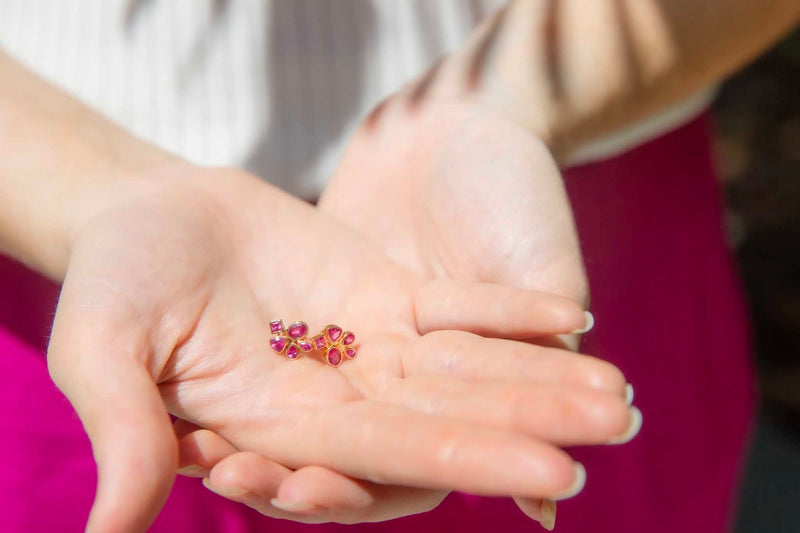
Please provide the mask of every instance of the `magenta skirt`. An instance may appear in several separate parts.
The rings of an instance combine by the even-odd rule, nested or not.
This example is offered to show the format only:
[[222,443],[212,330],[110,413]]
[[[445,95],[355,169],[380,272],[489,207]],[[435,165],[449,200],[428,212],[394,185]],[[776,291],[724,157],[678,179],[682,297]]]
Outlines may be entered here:
[[[615,159],[568,170],[566,178],[578,225],[592,288],[592,308],[598,324],[586,338],[584,350],[619,365],[636,389],[636,403],[644,414],[644,427],[636,440],[620,447],[579,448],[572,451],[588,468],[588,482],[582,494],[559,505],[558,532],[631,533],[710,533],[729,529],[739,471],[752,413],[754,389],[749,352],[748,325],[740,288],[721,225],[722,204],[711,161],[708,116],[702,116],[681,128]],[[4,438],[0,440],[0,530],[33,532],[82,531],[94,495],[96,476],[89,442],[73,409],[49,379],[43,354],[58,288],[11,262],[0,261],[0,420]],[[196,479],[179,478],[166,506],[151,530],[156,532],[335,531],[405,532],[410,531],[508,532],[537,530],[509,499],[493,499],[454,494],[433,512],[381,524],[308,526],[269,519],[208,492]]]

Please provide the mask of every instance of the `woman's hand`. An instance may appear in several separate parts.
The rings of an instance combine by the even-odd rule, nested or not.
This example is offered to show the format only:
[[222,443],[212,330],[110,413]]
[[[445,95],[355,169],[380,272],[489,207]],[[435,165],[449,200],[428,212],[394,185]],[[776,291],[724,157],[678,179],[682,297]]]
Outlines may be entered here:
[[[587,306],[589,298],[588,285],[571,211],[558,167],[546,143],[492,103],[499,99],[488,90],[480,94],[465,90],[458,77],[460,57],[440,63],[418,82],[379,106],[357,131],[321,201],[319,206],[366,236],[395,261],[430,279],[438,278],[497,283],[515,287],[559,293]],[[546,526],[555,520],[555,503],[518,496],[514,499],[524,512]],[[642,416],[632,407],[633,428],[630,437],[636,434]],[[359,205],[358,209],[342,211],[332,207],[346,201]],[[577,347],[576,337],[562,338],[567,346]]]
[[[309,466],[292,470],[252,452],[241,452],[216,433],[179,420],[175,426],[179,441],[180,463],[179,474],[192,477],[202,477],[205,486],[223,497],[245,504],[267,516],[308,523],[336,522],[345,524],[381,521],[427,511],[437,506],[449,491],[424,489],[376,483],[351,478],[320,466]],[[555,518],[555,503],[549,500],[520,498],[516,500],[526,514],[550,530]]]
[[[87,215],[69,243],[69,261],[48,355],[50,372],[77,410],[91,438],[99,470],[98,492],[88,529],[144,530],[164,501],[178,465],[176,440],[167,413],[218,433],[239,450],[248,450],[291,470],[313,465],[374,483],[414,486],[438,491],[421,499],[427,507],[446,490],[556,498],[575,491],[579,468],[555,445],[603,443],[625,432],[631,419],[623,398],[624,379],[617,369],[603,362],[525,343],[481,336],[529,339],[544,333],[566,333],[584,326],[582,309],[566,299],[485,283],[428,281],[391,262],[335,220],[239,171],[200,169],[176,163],[157,180],[119,180],[86,195]],[[310,356],[292,362],[269,351],[268,319],[305,320],[313,329],[335,322],[356,332],[360,346],[359,356],[335,369]],[[343,202],[338,207],[342,212],[359,207]]]
[[[510,286],[551,292],[588,304],[588,286],[568,198],[557,166],[546,144],[502,113],[470,98],[421,98],[418,87],[413,86],[378,107],[356,133],[320,202],[320,208],[357,230],[398,263],[426,277],[498,283]],[[336,207],[345,203],[355,207],[346,211]]]

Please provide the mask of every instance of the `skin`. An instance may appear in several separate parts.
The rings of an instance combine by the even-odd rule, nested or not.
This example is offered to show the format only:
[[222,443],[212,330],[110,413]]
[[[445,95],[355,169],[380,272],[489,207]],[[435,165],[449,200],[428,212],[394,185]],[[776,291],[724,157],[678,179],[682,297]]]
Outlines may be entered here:
[[[365,520],[429,510],[449,491],[556,498],[576,493],[582,483],[574,462],[557,446],[606,442],[620,435],[631,419],[623,398],[624,377],[615,367],[595,359],[520,341],[573,331],[586,323],[581,307],[568,299],[499,285],[428,279],[389,260],[365,238],[324,213],[238,170],[198,168],[141,142],[0,54],[0,127],[1,142],[0,250],[63,283],[48,352],[48,367],[53,378],[75,407],[90,437],[99,473],[98,490],[87,528],[91,531],[140,531],[147,528],[166,498],[179,463],[179,441],[169,421],[169,413],[257,456],[284,473],[327,475],[373,493],[383,508],[362,502]],[[314,330],[334,320],[358,332],[360,357],[335,370],[308,356],[294,363],[269,352],[266,322],[276,316],[305,319]]]
[[[566,296],[572,301],[586,302],[588,286],[561,176],[543,143],[503,116],[471,104],[452,102],[409,102],[410,89],[385,104],[357,133],[320,202],[320,208],[355,228],[393,259],[428,279],[480,283],[495,283],[528,290],[535,287]],[[284,517],[286,513],[274,506],[288,502],[296,520],[351,523],[396,517],[417,504],[427,509],[444,497],[415,490],[365,485],[327,471],[301,470],[296,473],[283,472],[250,453],[235,454],[235,447],[203,431],[183,441],[183,452],[192,468],[187,474],[208,477],[207,487],[270,516]],[[514,492],[519,507],[534,520],[542,520],[542,500]],[[513,371],[507,374],[531,394],[536,375]],[[526,341],[534,338],[527,333],[506,331],[506,335]],[[621,395],[624,382],[616,381],[609,390]],[[559,426],[559,414],[547,423],[552,428]],[[500,368],[512,370],[501,355]],[[529,408],[540,403],[530,395]],[[359,208],[341,210],[341,205],[355,205]],[[503,209],[503,216],[492,216],[496,209]],[[484,362],[473,359],[475,371]]]
[[[241,450],[249,450],[293,470],[312,464],[373,483],[421,487],[435,491],[401,512],[428,508],[443,490],[556,497],[571,490],[576,476],[572,460],[554,445],[604,442],[625,431],[629,416],[620,391],[625,381],[616,369],[600,361],[509,340],[484,338],[469,331],[522,338],[577,329],[585,323],[581,308],[565,299],[493,285],[427,281],[392,262],[328,216],[246,174],[230,170],[206,170],[182,164],[149,173],[158,180],[125,200],[93,211],[66,243],[70,254],[47,357],[51,376],[76,408],[90,436],[99,470],[98,495],[89,520],[88,530],[141,530],[151,521],[167,494],[177,465],[177,446],[167,413],[216,432]],[[359,332],[360,356],[335,370],[308,356],[294,363],[269,352],[266,321],[273,316],[304,317],[314,328],[336,320]],[[134,179],[90,191],[103,199],[117,196],[118,187],[140,187]],[[512,379],[518,369],[536,378],[524,386]],[[552,423],[557,413],[568,413],[573,422]],[[486,360],[486,369],[462,362]],[[450,302],[471,302],[475,307],[453,306]],[[544,361],[550,375],[538,372]],[[475,398],[485,399],[476,411]]]
[[[509,340],[484,338],[468,331],[493,332],[497,337],[538,336],[541,327],[565,333],[583,325],[582,309],[566,299],[495,285],[426,280],[394,264],[328,216],[243,173],[182,167],[161,178],[166,184],[156,192],[100,213],[85,224],[73,243],[48,353],[50,374],[76,408],[92,440],[100,477],[97,500],[88,527],[98,531],[146,525],[166,496],[177,464],[175,440],[166,412],[217,433],[239,449],[255,452],[290,469],[314,464],[369,482],[498,495],[513,494],[554,497],[569,491],[575,479],[574,462],[554,445],[605,442],[624,432],[630,418],[621,393],[625,381],[615,368],[600,361]],[[303,317],[316,328],[335,319],[359,332],[360,356],[334,370],[312,356],[292,362],[269,352],[266,322],[273,316]],[[513,379],[515,367],[532,377],[523,384]],[[487,369],[461,363],[466,359],[483,359]],[[452,307],[448,301],[473,301],[474,308]],[[154,467],[130,477],[141,465],[154,463]],[[543,360],[552,371],[538,376]],[[492,357],[500,352],[508,368]]]
[[[80,413],[92,440],[100,471],[100,486],[89,529],[144,529],[165,496],[177,463],[177,445],[164,408],[211,429],[238,449],[253,448],[265,461],[302,472],[306,462],[375,481],[428,486],[446,478],[449,487],[489,494],[551,495],[574,478],[568,459],[551,446],[531,439],[533,428],[549,428],[510,417],[480,438],[510,438],[508,449],[522,448],[526,459],[553,452],[545,473],[531,487],[503,476],[499,464],[493,482],[457,478],[468,452],[453,454],[448,442],[459,430],[435,419],[445,438],[429,449],[444,471],[427,470],[381,471],[390,466],[330,456],[330,449],[287,449],[266,434],[278,417],[297,408],[309,416],[279,426],[286,435],[318,434],[325,426],[308,429],[303,424],[331,406],[331,399],[298,394],[299,405],[260,387],[242,388],[254,368],[264,366],[261,377],[281,375],[253,353],[264,348],[263,316],[277,308],[298,311],[298,300],[311,307],[302,309],[311,322],[334,310],[356,330],[375,333],[375,364],[387,366],[367,379],[357,371],[365,354],[352,364],[352,374],[313,373],[335,390],[333,411],[343,423],[361,419],[376,430],[351,437],[362,444],[378,436],[387,419],[370,413],[376,398],[397,417],[411,416],[408,426],[429,429],[419,417],[442,417],[435,409],[458,402],[418,402],[385,384],[407,378],[406,359],[428,334],[452,328],[514,338],[544,333],[492,327],[502,320],[469,316],[454,320],[452,307],[430,311],[431,323],[418,320],[416,296],[427,286],[421,275],[372,262],[379,251],[362,242],[363,249],[329,218],[318,219],[308,209],[246,184],[253,179],[231,171],[207,171],[172,164],[175,159],[135,140],[0,56],[0,107],[3,195],[0,199],[0,249],[58,280],[67,274],[49,354],[51,373]],[[651,13],[637,16],[639,32],[611,52],[629,48],[633,53],[609,54],[609,73],[586,68],[596,51],[621,38],[618,30],[584,32],[575,20],[608,21],[608,17],[565,17],[557,53],[543,56],[537,46],[554,21],[542,0],[519,0],[498,15],[504,39],[497,41],[490,21],[451,63],[458,79],[483,64],[467,87],[490,112],[504,114],[538,136],[540,144],[531,154],[547,145],[559,156],[574,145],[679,98],[736,67],[793,25],[799,13],[795,2],[774,0],[768,5],[731,0],[718,10],[710,0],[698,11],[695,2],[620,2],[626,16],[650,6]],[[266,284],[265,250],[286,250],[284,241],[265,236],[242,238],[239,228],[288,231],[286,220],[309,225],[304,243],[331,232],[355,254],[345,258],[336,246],[279,262],[311,284],[302,274],[343,274],[341,291],[322,292],[330,300],[321,304],[293,284]],[[417,241],[399,254],[427,275],[447,277],[432,267],[470,275],[458,257],[429,254],[431,241]],[[558,261],[579,266],[580,258],[542,248],[542,270],[533,275],[579,299],[586,297],[580,274],[565,284],[559,281]],[[452,180],[413,178],[410,183],[431,198],[451,190]],[[373,312],[368,316],[336,307],[353,293]],[[255,404],[275,407],[269,417],[246,420],[235,416]],[[465,96],[460,86],[436,82],[434,96]],[[490,277],[504,268],[489,254],[494,264],[474,266],[472,274]],[[437,127],[462,131],[464,112],[443,113],[455,120]],[[585,14],[586,3],[568,2],[567,14]],[[560,444],[580,437],[565,432],[547,437]],[[619,414],[616,431],[629,421],[627,409],[617,407]],[[552,160],[540,155],[531,167],[545,170]],[[619,402],[619,374],[607,397]],[[480,62],[482,48],[500,60]],[[560,230],[568,234],[571,220],[561,217]],[[391,303],[391,314],[368,305]],[[590,4],[608,13],[611,1]],[[462,292],[452,300],[481,301]],[[637,68],[626,67],[625,57],[637,57]],[[587,387],[569,397],[601,392]],[[355,176],[351,193],[367,176]],[[548,176],[548,191],[561,195]],[[431,170],[429,157],[417,176]],[[484,302],[504,301],[507,296],[495,295]],[[560,99],[547,101],[556,85]],[[431,471],[438,473],[431,483],[423,478]],[[559,85],[547,76],[560,72]],[[185,232],[162,231],[171,225]],[[347,278],[362,271],[364,279]]]
[[[746,0],[590,0],[515,0],[482,23],[461,49],[444,58],[423,77],[374,111],[356,134],[319,206],[362,233],[394,260],[426,277],[498,282],[509,286],[549,290],[586,304],[588,290],[573,225],[556,163],[582,144],[676,102],[738,69],[798,22],[800,6],[792,0],[770,0],[765,3]],[[282,485],[251,483],[258,459],[238,453],[208,434],[201,440],[210,452],[200,472],[224,481],[226,487],[248,487],[246,498],[232,497],[269,514],[268,503]],[[329,501],[316,491],[346,493],[348,482],[310,473],[287,478],[295,501],[303,502],[318,516],[337,521],[368,515],[361,506]],[[522,509],[534,519],[542,519],[541,501],[516,498]],[[380,508],[382,502],[373,498],[372,508]],[[237,470],[238,460],[250,468]]]

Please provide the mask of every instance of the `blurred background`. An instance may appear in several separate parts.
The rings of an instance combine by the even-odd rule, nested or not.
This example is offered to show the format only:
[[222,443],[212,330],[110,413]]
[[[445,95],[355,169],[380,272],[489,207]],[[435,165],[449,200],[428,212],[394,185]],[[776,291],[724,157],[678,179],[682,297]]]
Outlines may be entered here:
[[731,245],[735,249],[749,300],[754,329],[754,345],[761,389],[761,409],[748,460],[744,468],[736,533],[800,533],[800,354],[800,31],[795,31],[776,48],[726,83],[715,105],[718,134],[717,149],[719,168],[723,177],[729,212],[729,232]]

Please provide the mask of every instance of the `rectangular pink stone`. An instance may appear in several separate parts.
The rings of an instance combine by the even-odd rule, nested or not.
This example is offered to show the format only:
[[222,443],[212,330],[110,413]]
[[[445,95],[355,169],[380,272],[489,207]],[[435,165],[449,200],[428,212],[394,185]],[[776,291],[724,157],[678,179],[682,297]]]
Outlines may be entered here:
[[326,346],[326,340],[324,336],[322,335],[317,335],[319,336],[315,336],[312,340],[317,349],[324,349]]

